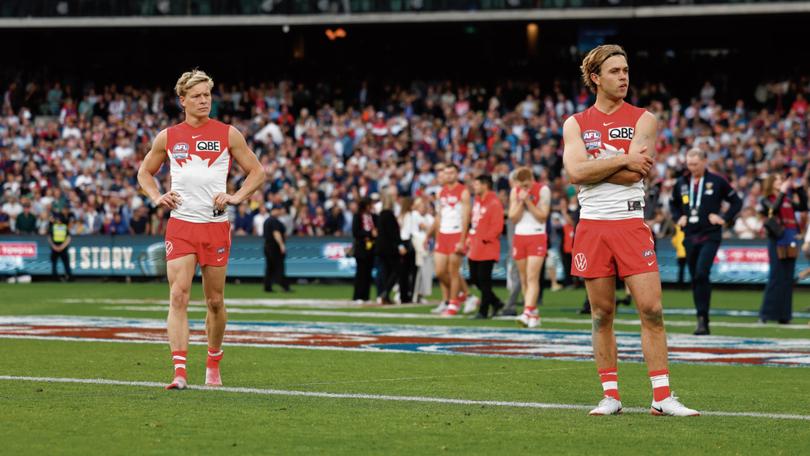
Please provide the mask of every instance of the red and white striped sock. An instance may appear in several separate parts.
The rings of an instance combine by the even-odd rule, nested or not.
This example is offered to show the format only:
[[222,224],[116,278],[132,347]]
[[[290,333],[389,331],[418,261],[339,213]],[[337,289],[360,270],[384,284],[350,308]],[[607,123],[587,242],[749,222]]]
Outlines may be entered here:
[[186,368],[187,351],[173,351],[172,356],[175,374],[175,377],[182,377],[183,379],[187,379]]
[[219,368],[219,363],[223,356],[223,351],[219,348],[215,348],[209,347],[206,365],[207,368]]
[[604,396],[613,398],[617,400],[620,400],[618,389],[618,378],[617,367],[612,367],[614,368],[598,369],[598,373],[603,387]]
[[653,395],[656,402],[664,400],[670,396],[669,377],[668,369],[662,369],[664,370],[650,371],[649,374],[653,389]]

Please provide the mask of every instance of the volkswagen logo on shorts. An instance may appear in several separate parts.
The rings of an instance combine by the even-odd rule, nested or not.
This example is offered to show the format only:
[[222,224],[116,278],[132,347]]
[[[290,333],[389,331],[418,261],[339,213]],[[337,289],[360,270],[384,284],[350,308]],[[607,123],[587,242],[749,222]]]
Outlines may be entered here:
[[173,246],[172,242],[168,241],[166,241],[165,244],[166,254],[169,255],[170,255],[173,250]]
[[580,271],[584,271],[587,267],[587,261],[586,257],[583,253],[579,253],[575,256],[574,261],[575,267]]

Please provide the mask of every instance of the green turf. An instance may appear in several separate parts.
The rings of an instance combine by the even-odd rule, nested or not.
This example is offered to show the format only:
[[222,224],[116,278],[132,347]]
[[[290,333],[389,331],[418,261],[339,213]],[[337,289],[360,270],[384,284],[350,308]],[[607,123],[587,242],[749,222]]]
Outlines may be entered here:
[[[806,421],[707,416],[688,419],[659,418],[633,413],[600,419],[590,418],[582,410],[543,410],[501,407],[254,395],[239,393],[198,391],[167,392],[156,388],[1,380],[0,385],[0,454],[348,454],[461,454],[806,454],[810,439],[810,424]],[[584,362],[435,355],[354,352],[229,346],[222,366],[225,385],[289,390],[594,405],[601,389],[592,363]],[[0,375],[107,379],[163,382],[172,375],[166,345],[0,339]],[[709,411],[810,414],[810,378],[805,368],[673,364],[671,368],[673,388],[687,405]],[[167,284],[79,283],[37,283],[28,285],[0,285],[0,315],[85,315],[165,318],[165,312],[115,311],[107,299],[166,299]],[[511,322],[432,318],[424,307],[363,309],[375,312],[425,313],[425,320],[360,318],[356,308],[339,317],[266,314],[231,314],[233,320],[347,321],[418,324],[512,326]],[[286,298],[337,299],[350,297],[351,285],[298,285],[292,294],[266,295],[257,284],[228,284],[228,298]],[[623,362],[620,366],[621,397],[626,408],[649,406],[650,388],[644,364]],[[547,293],[543,316],[581,318],[585,325],[546,323],[543,327],[587,330],[588,318],[576,315],[583,291]],[[720,291],[714,292],[714,308],[757,310],[761,293],[755,291]],[[810,337],[810,331],[764,327],[715,329],[713,333],[754,337]],[[191,384],[202,383],[205,347],[191,346],[188,365]],[[691,307],[688,292],[666,290],[665,307]],[[810,303],[807,292],[796,292],[796,311]],[[101,299],[99,303],[65,304],[65,298]],[[751,318],[717,317],[714,321],[750,322]],[[690,316],[671,316],[667,321],[693,321]],[[688,332],[691,328],[671,327],[670,332]],[[196,285],[192,299],[200,299],[200,288]]]
[[[327,454],[422,454],[448,450],[452,454],[499,454],[503,451],[558,451],[564,453],[584,453],[597,444],[602,451],[631,453],[625,446],[636,441],[638,453],[664,448],[700,454],[771,452],[774,435],[792,436],[775,447],[787,454],[798,454],[810,437],[810,426],[805,422],[743,418],[710,417],[682,420],[627,413],[618,418],[592,419],[581,411],[535,410],[501,407],[383,402],[365,400],[306,398],[187,391],[176,393],[139,387],[2,382],[0,388],[6,411],[1,423],[9,454],[40,454],[55,445],[75,454],[116,452],[126,447],[154,453],[226,451],[261,453],[265,449],[278,454],[311,452]],[[424,356],[230,347],[223,367],[227,384],[288,390],[448,397],[469,399],[590,404],[598,387],[591,365],[579,362],[514,360],[444,356]],[[5,340],[5,374],[158,381],[167,377],[166,348],[161,345],[97,343]],[[684,399],[707,410],[806,413],[810,404],[804,389],[807,384],[805,369],[674,365],[672,369],[673,385]],[[648,382],[642,364],[627,364],[620,369],[624,405],[644,407],[649,403]],[[203,348],[193,347],[189,357],[191,383],[202,382]],[[689,435],[710,427],[712,434],[698,440]],[[105,429],[102,446],[92,439],[100,429]],[[759,394],[766,389],[780,394]]]

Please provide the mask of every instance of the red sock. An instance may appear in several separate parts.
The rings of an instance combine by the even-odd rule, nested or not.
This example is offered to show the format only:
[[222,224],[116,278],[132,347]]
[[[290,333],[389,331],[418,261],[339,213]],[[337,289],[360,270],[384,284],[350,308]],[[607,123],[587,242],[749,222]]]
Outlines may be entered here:
[[463,292],[459,292],[458,296],[458,300],[461,302],[462,302],[466,301],[467,297],[467,294]]
[[650,371],[649,374],[653,389],[653,394],[655,402],[661,401],[669,397],[671,393],[670,391],[668,369],[664,369],[657,371]]
[[613,398],[617,400],[620,400],[618,389],[618,379],[617,368],[613,368],[599,369],[598,370],[604,393],[604,396]]
[[538,315],[538,311],[536,306],[531,307],[529,306],[525,306],[524,308],[524,312],[522,313],[533,316],[537,316]]
[[208,351],[208,355],[206,365],[207,368],[218,368],[221,360],[223,356],[223,351],[219,348],[213,348],[209,347]]
[[187,351],[173,351],[172,354],[173,362],[175,373],[175,377],[181,377],[185,379],[187,378],[186,369],[186,365]]

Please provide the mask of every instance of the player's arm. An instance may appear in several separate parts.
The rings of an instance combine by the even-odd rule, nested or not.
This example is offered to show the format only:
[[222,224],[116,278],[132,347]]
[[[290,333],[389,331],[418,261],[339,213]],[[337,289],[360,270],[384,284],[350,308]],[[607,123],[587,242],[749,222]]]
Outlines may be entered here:
[[471,212],[472,206],[470,201],[471,197],[469,192],[466,188],[462,193],[461,198],[462,206],[461,235],[460,244],[464,244],[467,238],[471,217]]
[[508,216],[513,223],[518,223],[521,218],[523,214],[524,208],[524,204],[519,200],[517,195],[519,191],[519,187],[514,187],[510,192],[509,203]]
[[[657,120],[654,115],[646,110],[636,123],[634,131],[634,135],[630,145],[628,154],[638,153],[650,156],[654,160],[653,154],[655,150],[655,143],[657,136]],[[620,185],[631,185],[641,181],[645,176],[638,172],[627,169],[616,172],[605,181]]]
[[548,187],[544,186],[540,192],[540,198],[537,205],[533,204],[530,199],[526,199],[525,205],[528,211],[540,222],[545,223],[550,213],[550,203],[551,193]]
[[652,158],[641,154],[627,154],[593,161],[588,158],[584,142],[581,137],[581,130],[575,118],[570,116],[565,122],[563,127],[564,145],[563,164],[572,184],[593,184],[602,182],[617,172],[625,168],[647,175],[653,163]]
[[265,182],[265,173],[260,163],[252,150],[248,147],[243,135],[235,128],[235,127],[229,126],[229,149],[232,156],[243,171],[248,174],[240,189],[232,195],[225,193],[220,193],[214,196],[214,205],[216,209],[223,210],[227,204],[237,205],[245,200]]
[[277,230],[273,230],[272,235],[276,241],[279,246],[280,251],[283,255],[285,253],[286,249],[285,245],[281,232]]
[[167,138],[167,133],[164,129],[155,137],[150,150],[146,155],[138,171],[137,177],[139,185],[143,191],[155,206],[163,206],[172,210],[183,204],[179,194],[171,190],[161,196],[161,194],[154,177],[168,157],[166,150]]

